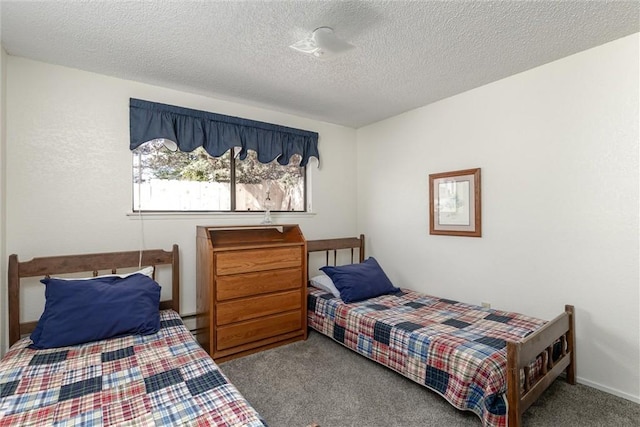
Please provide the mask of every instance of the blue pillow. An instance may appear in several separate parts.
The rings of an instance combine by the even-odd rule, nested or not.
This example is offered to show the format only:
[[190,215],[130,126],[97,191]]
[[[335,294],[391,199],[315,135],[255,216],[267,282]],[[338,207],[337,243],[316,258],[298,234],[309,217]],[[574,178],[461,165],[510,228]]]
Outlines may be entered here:
[[46,299],[44,311],[30,338],[33,342],[30,348],[43,349],[68,346],[115,337],[134,334],[145,335],[156,333],[160,327],[159,306],[161,286],[149,277],[142,274],[134,274],[124,278],[115,276],[90,279],[71,280],[47,278],[40,281],[46,286],[45,295]]
[[331,279],[340,293],[340,298],[346,303],[356,302],[386,294],[394,293],[401,290],[393,285],[378,263],[373,257],[370,257],[362,263],[334,267],[330,266],[326,266],[321,268]]

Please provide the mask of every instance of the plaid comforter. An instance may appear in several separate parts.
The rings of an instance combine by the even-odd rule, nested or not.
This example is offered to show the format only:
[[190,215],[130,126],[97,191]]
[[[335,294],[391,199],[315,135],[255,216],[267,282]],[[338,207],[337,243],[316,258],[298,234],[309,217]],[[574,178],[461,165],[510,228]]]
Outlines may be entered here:
[[394,370],[442,395],[456,408],[473,411],[481,418],[484,426],[506,426],[506,341],[517,341],[544,325],[545,321],[514,313],[498,311],[445,299],[429,296],[405,289],[396,294],[383,296],[356,303],[346,304],[329,293],[310,286],[308,301],[308,325],[357,352]]
[[197,343],[174,311],[161,311],[161,328],[158,333],[147,336],[129,336],[69,347],[47,350],[34,350],[26,348],[31,342],[27,337],[16,343],[0,362],[0,426],[177,426],[266,426],[257,413],[220,371],[215,363]]

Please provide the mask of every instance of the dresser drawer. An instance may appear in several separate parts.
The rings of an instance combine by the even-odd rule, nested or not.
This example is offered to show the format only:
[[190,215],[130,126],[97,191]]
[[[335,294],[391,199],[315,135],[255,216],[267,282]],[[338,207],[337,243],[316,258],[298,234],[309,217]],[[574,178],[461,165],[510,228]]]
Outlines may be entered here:
[[217,278],[216,287],[216,297],[218,301],[223,301],[231,299],[293,289],[299,289],[302,285],[303,281],[301,268],[292,268],[294,269],[275,270],[233,275],[221,276]]
[[225,326],[221,326],[217,328],[216,347],[218,351],[282,334],[300,329],[302,326],[302,314],[299,310],[294,312],[279,314]]
[[216,308],[216,317],[217,325],[224,325],[269,315],[297,309],[301,308],[301,294],[299,290],[247,298],[219,303]]
[[256,249],[252,250],[243,250],[223,252],[214,254],[216,269],[215,273],[219,276],[233,274],[253,272],[286,268],[301,266],[302,250],[300,246],[292,246],[294,247]]

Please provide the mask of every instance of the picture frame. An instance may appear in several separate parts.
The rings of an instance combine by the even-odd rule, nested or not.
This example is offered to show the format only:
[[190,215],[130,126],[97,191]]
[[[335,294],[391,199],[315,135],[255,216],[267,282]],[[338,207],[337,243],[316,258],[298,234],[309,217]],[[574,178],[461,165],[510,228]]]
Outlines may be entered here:
[[430,235],[443,235],[477,237],[482,237],[481,216],[481,168],[476,168],[449,172],[429,174]]

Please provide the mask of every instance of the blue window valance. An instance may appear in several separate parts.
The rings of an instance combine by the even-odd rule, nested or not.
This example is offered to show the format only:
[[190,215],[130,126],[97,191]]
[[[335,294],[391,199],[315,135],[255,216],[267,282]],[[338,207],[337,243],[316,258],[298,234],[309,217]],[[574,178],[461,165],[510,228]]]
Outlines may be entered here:
[[176,143],[180,151],[189,152],[201,146],[213,157],[220,157],[229,150],[239,149],[239,159],[245,160],[248,150],[256,151],[258,160],[262,163],[268,163],[276,159],[280,165],[287,165],[294,153],[302,156],[300,166],[306,166],[310,158],[315,157],[319,162],[318,141],[318,133],[235,117],[130,98],[130,149],[132,150],[144,143],[156,139],[167,139]]

